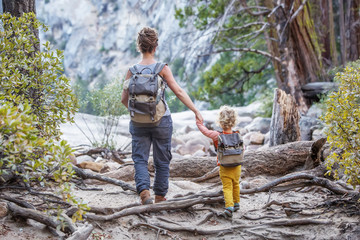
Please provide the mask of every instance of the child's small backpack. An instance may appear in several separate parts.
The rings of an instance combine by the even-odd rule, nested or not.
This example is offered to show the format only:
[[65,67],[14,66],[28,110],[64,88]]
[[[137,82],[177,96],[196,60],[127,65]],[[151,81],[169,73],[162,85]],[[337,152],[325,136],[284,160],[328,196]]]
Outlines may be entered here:
[[164,100],[165,89],[166,87],[166,82],[159,74],[162,70],[166,64],[162,63],[157,63],[153,72],[150,68],[151,74],[145,74],[141,73],[147,68],[142,69],[142,71],[138,71],[135,65],[129,69],[131,71],[132,75],[129,82],[129,92],[128,109],[130,113],[131,120],[137,124],[143,126],[157,126],[160,122],[160,120],[165,113],[166,107]]
[[220,134],[218,137],[218,146],[217,150],[218,160],[221,166],[228,167],[234,167],[240,165],[241,165],[243,159],[244,151],[244,147],[242,139],[240,133],[237,131],[230,134]]

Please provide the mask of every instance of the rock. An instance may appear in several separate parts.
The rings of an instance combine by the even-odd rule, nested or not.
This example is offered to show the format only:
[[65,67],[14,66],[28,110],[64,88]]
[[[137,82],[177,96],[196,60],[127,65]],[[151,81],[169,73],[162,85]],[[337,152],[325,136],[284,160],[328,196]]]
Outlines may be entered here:
[[250,183],[247,181],[241,181],[240,184],[240,189],[250,189]]
[[249,132],[254,131],[259,131],[264,134],[268,132],[270,128],[271,118],[268,118],[256,117],[250,124],[245,127]]
[[243,116],[245,117],[238,117],[238,120],[239,122],[236,127],[239,128],[243,128],[250,124],[253,120],[254,119],[248,116]]
[[300,128],[301,140],[304,141],[308,141],[312,139],[312,128],[320,123],[318,119],[313,117],[301,116],[299,123]]
[[[259,132],[249,132],[243,136],[244,145],[247,146],[253,144],[262,145],[264,141],[265,138],[264,135]],[[252,141],[256,142],[257,143],[252,143]]]
[[193,155],[192,153],[192,156],[197,157],[203,157],[208,155],[202,150],[200,150],[196,151]]
[[309,109],[307,113],[306,112],[306,117],[314,118],[317,119],[322,115],[322,111],[318,104],[313,104]]
[[321,138],[327,138],[326,134],[324,133],[324,129],[315,129],[312,134],[312,140],[315,141]]
[[74,154],[70,154],[69,157],[72,163],[72,164],[76,165],[77,164],[77,160]]
[[8,210],[7,203],[3,202],[0,202],[0,218],[2,218],[6,216],[7,216],[8,212]]
[[270,138],[270,131],[264,135],[265,139],[264,137],[264,144],[269,144]]
[[253,133],[250,137],[250,144],[257,145],[262,145],[264,142],[264,137],[265,139],[264,135],[259,132],[255,132],[257,133]]
[[180,145],[185,145],[185,142],[183,140],[176,137],[172,137],[171,143],[171,147],[174,148],[176,148]]
[[187,125],[183,127],[176,132],[178,134],[186,134],[190,132],[196,130],[192,128],[191,127]]
[[88,169],[98,172],[100,172],[103,167],[104,167],[104,163],[101,163],[93,162],[84,161],[79,164],[77,164],[77,166],[84,169]]
[[178,149],[177,147],[176,153],[179,153],[181,155],[185,155],[189,154],[192,155],[196,152],[200,150],[204,152],[208,150],[203,146],[205,145],[198,143],[198,140],[190,140],[192,141],[188,141],[185,145],[181,145]]
[[241,128],[237,131],[239,131],[241,136],[242,136],[246,135],[249,131],[245,128]]
[[83,162],[93,162],[96,160],[90,156],[86,155],[83,155],[81,156],[76,157],[77,164],[79,164]]

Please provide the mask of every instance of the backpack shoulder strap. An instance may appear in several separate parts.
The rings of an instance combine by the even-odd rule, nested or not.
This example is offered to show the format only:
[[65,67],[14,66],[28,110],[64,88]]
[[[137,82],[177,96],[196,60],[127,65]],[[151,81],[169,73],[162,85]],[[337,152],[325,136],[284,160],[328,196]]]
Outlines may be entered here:
[[136,69],[136,65],[133,65],[133,66],[129,68],[129,69],[133,76],[134,75],[139,73],[137,67]]

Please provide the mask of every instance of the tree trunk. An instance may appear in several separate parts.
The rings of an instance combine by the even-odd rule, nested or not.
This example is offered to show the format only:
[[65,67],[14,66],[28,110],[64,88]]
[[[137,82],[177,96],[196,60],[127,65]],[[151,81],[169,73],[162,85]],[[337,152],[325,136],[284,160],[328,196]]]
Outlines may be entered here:
[[340,31],[340,37],[341,53],[342,65],[345,65],[346,63],[346,47],[345,30],[344,13],[344,9],[343,0],[339,0],[339,13]]
[[36,13],[35,4],[35,0],[3,0],[2,2],[3,12],[8,12],[13,16],[17,17],[21,17],[23,13],[33,12]]
[[346,46],[345,50],[346,56],[346,61],[355,61],[359,59],[360,55],[360,16],[359,9],[360,5],[359,0],[347,0],[346,4],[345,27],[345,38]]
[[[315,29],[310,13],[310,5],[307,1],[304,5],[302,0],[297,0],[293,1],[287,0],[283,0],[276,6],[281,8],[274,12],[275,17],[269,20],[275,27],[269,31],[269,41],[271,46],[269,50],[273,56],[278,57],[282,60],[282,65],[274,65],[277,79],[278,87],[288,93],[293,95],[301,112],[305,113],[312,102],[305,98],[301,90],[301,86],[310,82],[323,81],[327,78],[322,68],[321,49],[317,39],[317,35]],[[273,1],[268,0],[264,1],[267,7],[274,9]],[[277,33],[274,32],[276,28]]]
[[274,146],[300,140],[300,129],[299,125],[300,115],[294,98],[283,91],[277,88],[274,93],[274,97],[273,110],[270,127],[270,141],[269,145]]
[[318,33],[319,41],[321,42],[323,49],[322,50],[323,63],[328,67],[338,66],[336,43],[335,34],[334,20],[333,7],[332,1],[326,0],[321,0],[319,4],[315,3],[311,4],[312,11],[312,17],[314,20],[314,24],[316,28],[316,32]]

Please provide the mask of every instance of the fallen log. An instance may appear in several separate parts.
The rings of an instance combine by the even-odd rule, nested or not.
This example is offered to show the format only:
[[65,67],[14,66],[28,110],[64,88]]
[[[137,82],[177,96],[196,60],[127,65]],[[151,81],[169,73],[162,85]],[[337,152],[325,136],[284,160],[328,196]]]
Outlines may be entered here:
[[[322,160],[323,154],[322,154],[324,142],[324,139],[320,139],[316,141],[298,141],[262,149],[252,150],[246,150],[244,154],[244,158],[242,166],[242,177],[248,177],[261,175],[278,176],[284,175],[304,167],[304,166],[307,161],[313,166],[317,166]],[[218,174],[214,168],[216,165],[216,157],[190,157],[192,158],[172,159],[170,166],[170,177],[192,177],[196,181],[200,181],[214,177]]]

